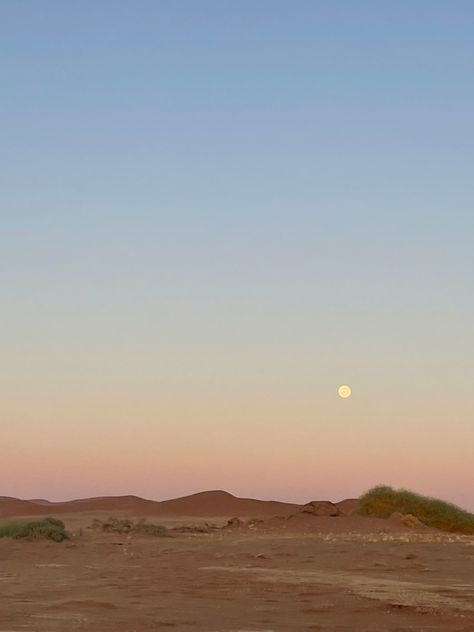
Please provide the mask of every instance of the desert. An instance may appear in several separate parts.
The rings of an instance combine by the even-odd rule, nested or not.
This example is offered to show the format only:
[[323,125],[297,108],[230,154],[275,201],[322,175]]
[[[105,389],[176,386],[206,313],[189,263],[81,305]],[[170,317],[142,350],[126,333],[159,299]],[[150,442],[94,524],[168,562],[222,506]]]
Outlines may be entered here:
[[0,426],[2,475],[0,481],[0,632],[474,632],[474,0],[0,0]]
[[[336,503],[315,501],[304,506],[237,498],[225,492],[211,491],[160,503],[133,497],[108,497],[63,503],[6,499],[0,500],[0,522],[57,515],[64,523],[71,537],[59,543],[46,539],[0,539],[1,632],[86,630],[124,632],[144,632],[169,629],[209,632],[256,632],[313,630],[386,632],[446,630],[452,632],[471,632],[474,628],[473,537],[422,526],[405,526],[397,516],[387,519],[358,515],[356,498]],[[157,523],[166,529],[164,535],[148,535],[133,526]]]

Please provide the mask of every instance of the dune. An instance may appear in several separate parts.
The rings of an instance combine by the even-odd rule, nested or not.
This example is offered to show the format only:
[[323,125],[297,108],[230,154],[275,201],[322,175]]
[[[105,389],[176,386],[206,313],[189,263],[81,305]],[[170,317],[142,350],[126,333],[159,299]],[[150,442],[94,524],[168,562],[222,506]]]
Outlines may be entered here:
[[56,503],[53,502],[45,499],[28,499],[28,503],[29,502],[40,505],[51,506],[55,507],[54,506]]
[[[38,513],[42,514],[41,509],[46,509],[29,501],[11,498],[0,497],[0,518],[29,515],[35,515]],[[50,509],[46,510],[50,513]]]
[[96,511],[105,512],[128,512],[135,515],[207,517],[220,516],[265,517],[280,515],[290,515],[301,507],[296,504],[236,497],[225,491],[218,490],[201,492],[187,496],[164,501],[157,501],[147,500],[134,495],[98,497],[51,503],[45,500],[23,500],[7,497],[0,497],[0,517],[9,517],[35,515],[59,514]]
[[[17,498],[5,496],[0,496],[0,518],[20,516],[49,515],[84,512],[126,512],[133,515],[142,516],[216,517],[235,516],[246,518],[266,518],[276,516],[288,516],[301,510],[302,505],[291,503],[237,497],[223,490],[212,490],[163,501],[148,500],[134,495],[93,497],[62,502],[53,502],[43,499],[22,500]],[[343,515],[351,515],[358,506],[358,499],[347,499],[334,504]]]
[[80,499],[69,501],[56,506],[60,506],[64,510],[69,512],[86,511],[138,511],[161,504],[159,502],[144,499],[140,497],[132,495],[126,495],[124,496],[109,496]]
[[245,498],[239,498],[227,492],[220,490],[213,490],[199,493],[159,503],[158,512],[161,515],[190,516],[228,516],[251,517],[265,517],[279,515],[288,515],[299,509],[299,505],[274,501],[268,501]]
[[135,497],[125,496],[118,496],[116,497],[104,497],[85,499],[54,503],[49,501],[41,500],[37,501],[31,500],[10,499],[6,500],[0,498],[0,517],[5,517],[51,515],[70,513],[97,511],[134,511],[142,509],[150,504],[153,505],[156,503]]

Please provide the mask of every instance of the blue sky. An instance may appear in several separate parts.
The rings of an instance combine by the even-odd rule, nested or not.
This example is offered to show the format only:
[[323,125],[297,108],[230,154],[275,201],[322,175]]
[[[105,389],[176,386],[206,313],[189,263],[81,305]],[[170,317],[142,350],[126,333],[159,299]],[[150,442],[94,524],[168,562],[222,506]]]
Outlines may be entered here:
[[[325,395],[347,380],[362,397],[345,421],[368,434],[378,418],[383,440],[390,442],[390,427],[398,423],[407,430],[391,453],[395,464],[412,432],[427,441],[434,428],[439,451],[427,452],[422,465],[434,476],[419,484],[426,490],[469,504],[466,474],[473,476],[467,445],[471,440],[474,333],[472,173],[474,150],[474,8],[471,2],[321,2],[241,1],[5,2],[0,6],[0,184],[2,193],[0,245],[4,363],[2,378],[7,401],[3,414],[20,428],[11,435],[12,446],[22,444],[40,422],[53,442],[65,409],[77,407],[86,426],[98,410],[88,396],[98,390],[109,403],[108,425],[116,423],[117,392],[131,392],[158,429],[170,417],[181,433],[190,427],[170,393],[181,392],[188,398],[210,395],[202,413],[212,435],[223,414],[210,392],[226,393],[263,446],[265,432],[245,407],[249,397],[256,408],[271,400],[268,416],[285,407],[282,392],[294,393],[286,403],[299,401],[303,444],[309,428],[340,422],[340,408]],[[371,461],[358,486],[382,481],[417,486],[416,476],[398,481],[396,471]],[[435,474],[442,444],[450,464],[459,454],[459,470],[446,485]],[[278,497],[278,482],[250,490],[237,476],[227,483],[231,490]],[[214,482],[197,474],[200,451],[196,448],[196,468],[175,492]],[[40,393],[58,394],[65,399],[56,408]],[[71,483],[71,495],[94,491],[89,487]],[[345,440],[343,425],[328,440]],[[160,392],[166,400],[166,414],[160,409]],[[346,493],[339,484],[328,493]],[[290,413],[280,423],[291,428]],[[231,437],[219,429],[223,445]],[[360,491],[348,484],[347,495]]]
[[2,69],[4,160],[2,167],[12,202],[27,214],[32,192],[42,188],[35,205],[42,215],[129,215],[133,203],[140,218],[164,221],[199,220],[260,221],[310,220],[337,221],[337,214],[353,222],[389,220],[392,215],[415,224],[454,210],[467,217],[469,161],[472,144],[472,46],[470,35],[474,10],[469,3],[419,2],[300,2],[296,5],[282,2],[200,2],[77,3],[49,2],[35,3],[4,2],[2,6]]

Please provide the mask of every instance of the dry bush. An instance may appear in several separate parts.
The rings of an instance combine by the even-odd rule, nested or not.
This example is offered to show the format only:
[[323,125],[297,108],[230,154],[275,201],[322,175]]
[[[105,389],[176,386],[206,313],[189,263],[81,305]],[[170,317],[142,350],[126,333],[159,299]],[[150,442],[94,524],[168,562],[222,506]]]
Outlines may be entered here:
[[163,537],[169,535],[168,529],[164,526],[146,522],[144,519],[137,522],[127,519],[121,519],[111,517],[104,521],[97,519],[96,518],[90,528],[101,530],[108,533],[129,534],[131,533],[136,534],[149,535],[157,537]]

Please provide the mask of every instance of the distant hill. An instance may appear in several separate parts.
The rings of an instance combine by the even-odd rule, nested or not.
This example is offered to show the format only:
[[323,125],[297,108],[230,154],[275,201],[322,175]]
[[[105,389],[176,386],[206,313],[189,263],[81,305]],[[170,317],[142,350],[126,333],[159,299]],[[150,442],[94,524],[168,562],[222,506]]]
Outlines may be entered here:
[[[98,511],[103,512],[126,512],[139,516],[162,516],[215,517],[219,516],[260,517],[287,516],[294,513],[300,509],[301,505],[276,501],[270,501],[247,498],[240,498],[221,490],[212,490],[164,501],[157,501],[147,500],[134,495],[118,496],[109,496],[80,499],[64,502],[51,502],[44,499],[24,500],[8,497],[0,497],[0,518],[39,515],[55,515],[69,513]],[[357,501],[350,499],[337,503],[343,513],[351,513]]]
[[158,512],[161,515],[194,516],[230,516],[253,517],[265,517],[279,515],[289,515],[299,508],[300,505],[275,501],[266,501],[236,497],[225,491],[218,490],[203,492],[159,503]]
[[54,506],[55,504],[54,502],[43,499],[28,499],[28,501],[33,503],[43,505],[50,506]]
[[0,497],[0,518],[15,516],[32,515],[43,514],[45,507],[41,507],[41,506],[29,501],[11,498]]

